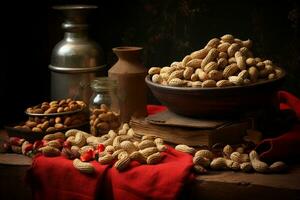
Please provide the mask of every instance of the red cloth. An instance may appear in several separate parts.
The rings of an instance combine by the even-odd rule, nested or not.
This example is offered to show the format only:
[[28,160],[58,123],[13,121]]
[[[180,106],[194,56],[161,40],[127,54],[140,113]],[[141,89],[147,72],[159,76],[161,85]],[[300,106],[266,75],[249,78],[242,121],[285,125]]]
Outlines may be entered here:
[[294,160],[298,158],[299,160],[300,152],[300,124],[298,124],[293,127],[293,129],[282,135],[278,137],[265,139],[258,144],[256,148],[257,151],[260,155],[260,157],[266,160],[274,161],[283,160]]
[[161,112],[167,110],[167,107],[158,105],[147,105],[147,109],[148,115],[157,114],[155,113]]
[[278,97],[280,104],[280,110],[284,110],[289,109],[294,111],[298,119],[300,119],[300,100],[295,96],[288,92],[284,91],[279,91],[278,93]]
[[158,164],[154,165],[141,165],[135,161],[131,163],[132,168],[130,170],[123,172],[119,172],[113,167],[109,172],[109,177],[111,177],[113,189],[114,199],[127,200],[140,200],[145,199],[168,200],[176,199],[184,184],[189,180],[190,170],[193,165],[192,160],[192,156],[185,153],[179,152],[174,149],[170,147],[166,152],[162,153],[164,157],[162,162]]
[[40,200],[50,200],[54,199],[71,200],[80,200],[101,199],[109,199],[122,200],[131,199],[135,200],[150,199],[176,199],[186,181],[190,178],[192,165],[192,156],[177,151],[169,146],[167,151],[163,153],[164,157],[161,163],[154,165],[141,165],[136,162],[132,162],[130,168],[123,172],[119,172],[113,167],[106,165],[101,165],[95,161],[92,162],[96,170],[96,174],[90,175],[82,174],[73,167],[72,162],[63,157],[48,158],[43,156],[39,156],[34,159],[32,166],[27,175],[29,181],[33,190],[34,198]]
[[109,166],[105,165],[101,165],[95,161],[92,162],[94,167],[95,167],[96,173],[89,175],[82,174],[77,170],[73,166],[72,161],[69,160],[61,156],[59,157],[53,157],[53,158],[41,156],[38,156],[33,159],[32,167],[27,174],[27,180],[30,182],[33,193],[34,199],[43,200],[51,200],[56,199],[69,200],[91,200],[95,199],[98,190],[105,187],[105,183],[104,179]]
[[[300,152],[300,124],[298,123],[289,131],[276,138],[269,138],[265,139],[258,144],[256,148],[257,151],[263,159],[272,161],[279,160],[295,160],[295,158],[299,158]],[[280,109],[283,110],[289,109],[294,111],[299,120],[300,118],[300,100],[293,95],[285,91],[278,92],[278,97],[280,104]]]

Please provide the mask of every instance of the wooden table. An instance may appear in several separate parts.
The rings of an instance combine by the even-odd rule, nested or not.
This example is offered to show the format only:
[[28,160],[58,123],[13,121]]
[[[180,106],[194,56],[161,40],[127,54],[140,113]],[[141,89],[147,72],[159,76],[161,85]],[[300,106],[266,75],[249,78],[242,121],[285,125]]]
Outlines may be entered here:
[[[263,200],[271,199],[298,200],[300,199],[300,165],[296,165],[294,166],[290,166],[289,172],[285,174],[259,174],[255,173],[247,174],[240,172],[234,172],[230,171],[222,172],[211,172],[206,175],[197,176],[195,181],[185,188],[183,193],[179,199],[199,199],[208,200],[221,199],[236,200],[241,199],[246,200],[250,199]],[[25,156],[16,154],[0,154],[0,199],[33,199],[29,188],[24,181],[24,177],[31,164],[31,159]]]
[[221,199],[236,200],[240,199],[245,200],[266,200],[268,199],[273,200],[277,199],[290,200],[300,200],[300,165],[290,166],[289,172],[285,174],[266,174],[252,173],[248,174],[240,172],[227,171],[219,172],[211,172],[207,175],[202,175],[197,177],[195,182],[188,191],[190,196],[189,195],[189,199],[203,199],[208,200]]

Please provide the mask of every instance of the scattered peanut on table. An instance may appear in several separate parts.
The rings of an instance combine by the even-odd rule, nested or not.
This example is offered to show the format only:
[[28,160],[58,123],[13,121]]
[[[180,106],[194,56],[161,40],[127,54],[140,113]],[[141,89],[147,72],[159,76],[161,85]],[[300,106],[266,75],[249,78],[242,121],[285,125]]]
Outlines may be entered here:
[[194,171],[201,174],[206,173],[209,169],[216,170],[227,170],[240,171],[248,173],[254,170],[259,173],[279,173],[283,172],[287,170],[287,166],[284,162],[280,161],[275,162],[269,166],[268,164],[260,160],[258,155],[256,151],[252,150],[249,154],[245,153],[243,147],[237,147],[235,150],[231,145],[226,145],[223,149],[223,157],[219,157],[211,151],[207,149],[202,149],[195,152],[190,149],[195,149],[193,148],[183,144],[180,144],[175,147],[176,150],[187,153],[193,155]]

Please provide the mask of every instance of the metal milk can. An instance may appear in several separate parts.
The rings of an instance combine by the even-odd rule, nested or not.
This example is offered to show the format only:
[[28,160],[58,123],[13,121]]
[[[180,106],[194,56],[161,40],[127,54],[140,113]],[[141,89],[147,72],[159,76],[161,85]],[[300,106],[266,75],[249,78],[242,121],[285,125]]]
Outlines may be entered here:
[[70,98],[75,99],[80,99],[88,103],[92,92],[90,85],[91,80],[100,75],[104,66],[103,51],[96,43],[88,38],[87,31],[88,26],[86,23],[86,16],[89,11],[98,7],[90,5],[67,5],[65,6],[56,6],[52,8],[63,11],[65,13],[66,19],[62,26],[65,31],[64,37],[54,48],[52,52],[51,61],[49,68],[51,71],[51,98],[54,99]]

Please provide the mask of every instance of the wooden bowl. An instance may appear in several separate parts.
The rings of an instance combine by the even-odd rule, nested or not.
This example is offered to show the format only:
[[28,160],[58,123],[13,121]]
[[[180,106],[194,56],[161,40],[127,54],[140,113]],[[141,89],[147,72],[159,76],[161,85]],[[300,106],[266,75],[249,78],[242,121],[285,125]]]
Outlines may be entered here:
[[24,123],[24,122],[21,123],[5,126],[5,128],[7,132],[9,137],[16,137],[23,138],[28,141],[32,143],[37,140],[42,140],[45,135],[50,134],[57,132],[61,132],[65,133],[68,130],[73,129],[77,129],[85,131],[88,131],[89,129],[89,122],[84,122],[80,124],[73,125],[62,129],[49,132],[44,132],[38,133],[31,131],[26,130],[18,128],[15,128],[15,125],[25,124]]
[[154,83],[150,79],[149,74],[145,79],[146,83],[156,98],[164,105],[168,107],[168,109],[178,114],[193,117],[207,117],[220,118],[242,114],[246,112],[264,109],[268,107],[277,106],[276,95],[279,88],[283,82],[286,73],[283,71],[282,75],[276,79],[263,81],[243,86],[234,86],[219,88],[218,87],[212,88],[202,88],[176,87],[166,86]]

